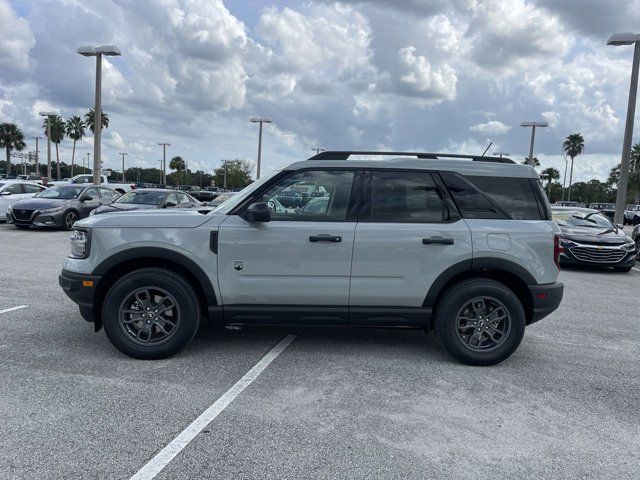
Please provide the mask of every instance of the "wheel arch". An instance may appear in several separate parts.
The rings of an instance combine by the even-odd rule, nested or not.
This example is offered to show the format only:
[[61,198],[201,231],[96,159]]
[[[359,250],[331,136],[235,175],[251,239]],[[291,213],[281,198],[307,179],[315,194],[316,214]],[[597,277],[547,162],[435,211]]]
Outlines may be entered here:
[[435,313],[438,306],[438,302],[443,292],[459,281],[471,278],[487,278],[500,282],[516,294],[523,306],[525,312],[527,324],[531,322],[533,317],[533,300],[527,285],[534,285],[538,283],[532,275],[521,266],[509,260],[487,258],[462,261],[450,267],[440,274],[432,284],[428,291],[423,304],[424,308],[432,308]]
[[209,318],[212,312],[217,310],[217,297],[210,279],[199,265],[184,255],[170,250],[154,247],[140,247],[123,251],[106,259],[97,266],[93,273],[101,278],[95,293],[93,306],[96,332],[103,326],[101,320],[102,304],[107,292],[117,279],[135,270],[151,267],[168,269],[180,275],[188,281],[196,291],[202,312],[209,312]]

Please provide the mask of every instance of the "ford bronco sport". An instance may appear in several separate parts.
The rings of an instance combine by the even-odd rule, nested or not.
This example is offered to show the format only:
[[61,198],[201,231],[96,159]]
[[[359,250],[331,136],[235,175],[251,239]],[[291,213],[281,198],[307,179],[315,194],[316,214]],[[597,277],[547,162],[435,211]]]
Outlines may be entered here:
[[[76,222],[70,252],[58,281],[67,295],[79,305],[81,315],[99,330],[103,327],[112,343],[122,352],[136,358],[154,359],[167,357],[183,349],[195,335],[203,318],[224,325],[268,324],[337,325],[435,329],[446,351],[466,364],[489,365],[510,357],[522,340],[525,328],[558,308],[564,289],[558,281],[559,229],[551,219],[550,209],[534,169],[504,158],[405,152],[322,152],[308,160],[295,163],[269,177],[260,179],[208,214],[193,212],[149,211],[101,215]],[[285,205],[277,199],[295,195],[314,205]],[[386,157],[380,160],[348,160],[355,154]]]

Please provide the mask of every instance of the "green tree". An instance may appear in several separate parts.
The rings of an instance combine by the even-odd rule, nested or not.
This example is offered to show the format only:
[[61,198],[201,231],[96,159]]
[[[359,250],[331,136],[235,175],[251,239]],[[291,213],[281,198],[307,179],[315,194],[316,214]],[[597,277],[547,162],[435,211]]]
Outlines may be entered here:
[[547,193],[549,200],[551,197],[551,185],[554,180],[558,180],[560,177],[560,172],[556,168],[550,167],[545,169],[540,173],[540,177],[542,180],[547,182]]
[[571,200],[572,176],[573,169],[574,163],[574,158],[584,152],[584,139],[580,133],[573,133],[568,136],[563,143],[562,148],[565,154],[569,156],[571,159],[570,177],[568,191],[568,200]]
[[[85,125],[90,128],[91,131],[94,132],[95,120],[95,113],[94,109],[91,109],[85,114],[84,119]],[[108,115],[103,110],[101,113],[101,119],[102,129],[108,128],[109,124],[109,119]]]
[[[632,146],[630,157],[630,168],[628,184],[627,203],[640,204],[640,142]],[[611,169],[608,180],[611,185],[617,185],[619,180],[620,163]]]
[[56,153],[56,179],[58,180],[62,179],[61,174],[59,152],[59,145],[64,138],[66,125],[63,119],[59,115],[55,115],[48,117],[46,117],[43,123],[43,128],[46,136],[47,134],[47,124],[50,119],[51,123],[50,129],[51,131],[51,142],[55,143]]
[[81,140],[85,135],[85,131],[86,125],[80,116],[76,116],[71,117],[67,120],[65,128],[65,132],[68,137],[73,140],[73,145],[71,165],[70,177],[74,176],[75,155],[76,149],[76,145],[77,141]]
[[522,163],[526,165],[529,165],[535,168],[539,167],[540,165],[539,159],[538,158],[534,156],[533,158],[525,157],[525,158]]
[[176,171],[177,175],[175,177],[175,183],[177,184],[181,181],[186,183],[184,176],[180,174],[186,171],[186,163],[184,159],[180,156],[175,156],[170,160],[169,168]]
[[243,188],[252,182],[251,176],[252,164],[245,160],[235,159],[223,161],[221,166],[214,170],[214,178],[215,176],[217,186],[224,186],[225,171],[226,169],[226,184],[227,188],[232,189]]
[[24,134],[16,124],[4,122],[0,124],[0,148],[4,148],[6,153],[6,173],[11,174],[11,161],[10,156],[12,150],[22,151],[26,146],[24,139]]

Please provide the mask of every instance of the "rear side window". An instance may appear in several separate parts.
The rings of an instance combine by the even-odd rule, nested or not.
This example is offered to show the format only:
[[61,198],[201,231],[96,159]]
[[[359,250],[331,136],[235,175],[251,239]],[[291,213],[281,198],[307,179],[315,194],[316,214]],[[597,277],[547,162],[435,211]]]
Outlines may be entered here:
[[436,223],[445,221],[448,217],[448,212],[444,200],[444,196],[429,173],[408,171],[372,171],[371,176],[371,189],[370,212],[369,217],[361,220],[388,223]]
[[533,186],[528,178],[499,177],[483,176],[466,176],[462,177],[449,173],[443,173],[443,178],[462,213],[467,218],[510,218],[518,220],[538,220],[542,218],[541,213]]

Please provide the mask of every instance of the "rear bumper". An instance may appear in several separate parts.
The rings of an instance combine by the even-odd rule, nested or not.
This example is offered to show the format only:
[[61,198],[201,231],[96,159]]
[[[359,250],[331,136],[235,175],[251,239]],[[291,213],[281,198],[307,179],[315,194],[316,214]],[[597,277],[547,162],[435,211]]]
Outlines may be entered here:
[[564,287],[562,283],[552,283],[554,284],[532,285],[528,286],[531,296],[533,304],[533,310],[532,317],[529,324],[537,322],[554,311],[558,308],[562,300]]
[[82,274],[63,270],[59,276],[59,284],[62,288],[65,294],[79,306],[80,313],[85,320],[91,322],[95,322],[94,301],[94,295],[101,277],[102,276],[96,275]]

